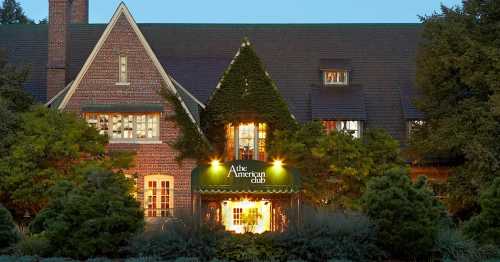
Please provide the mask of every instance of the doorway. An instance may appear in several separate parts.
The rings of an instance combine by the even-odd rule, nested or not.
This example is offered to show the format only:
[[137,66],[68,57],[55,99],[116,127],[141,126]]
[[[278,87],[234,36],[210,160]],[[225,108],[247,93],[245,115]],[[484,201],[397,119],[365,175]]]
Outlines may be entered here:
[[251,201],[247,199],[240,200],[242,201],[226,200],[222,201],[221,208],[222,223],[226,230],[235,232],[236,233],[262,233],[271,230],[271,215],[272,205],[270,201],[263,200],[257,201]]

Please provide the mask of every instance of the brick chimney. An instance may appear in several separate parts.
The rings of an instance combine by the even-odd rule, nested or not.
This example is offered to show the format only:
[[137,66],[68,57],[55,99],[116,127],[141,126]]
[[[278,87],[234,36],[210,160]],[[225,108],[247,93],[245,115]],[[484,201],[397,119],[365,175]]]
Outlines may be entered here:
[[48,41],[48,60],[47,83],[47,101],[53,97],[61,90],[65,87],[68,82],[68,78],[67,71],[69,59],[69,27],[70,23],[88,23],[88,0],[49,0],[49,18]]

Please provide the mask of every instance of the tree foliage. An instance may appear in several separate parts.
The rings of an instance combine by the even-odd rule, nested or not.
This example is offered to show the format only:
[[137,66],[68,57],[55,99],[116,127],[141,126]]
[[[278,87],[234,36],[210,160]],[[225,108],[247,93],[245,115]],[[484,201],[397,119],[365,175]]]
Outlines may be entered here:
[[412,148],[424,158],[436,158],[445,159],[455,167],[455,173],[460,174],[460,179],[450,179],[450,202],[455,212],[469,213],[477,208],[477,194],[468,194],[472,192],[476,192],[489,183],[500,174],[500,115],[495,113],[500,85],[500,30],[498,23],[500,8],[498,1],[470,0],[463,2],[463,7],[450,8],[442,7],[442,12],[423,18],[424,27],[422,43],[418,58],[417,84],[422,89],[423,95],[417,105],[426,115],[426,123],[413,134]]
[[4,0],[1,8],[0,9],[0,24],[24,24],[35,23],[30,19],[25,15],[23,10],[20,4],[15,0]]
[[0,204],[0,253],[5,250],[14,245],[19,239],[19,233],[11,215],[9,211]]
[[276,157],[285,159],[286,163],[298,168],[300,172],[305,198],[316,205],[333,205],[345,208],[354,208],[358,206],[357,200],[365,189],[366,182],[372,177],[382,175],[385,170],[395,167],[405,165],[399,154],[399,143],[382,130],[376,129],[367,131],[364,140],[353,138],[351,134],[343,132],[336,132],[326,133],[321,123],[317,122],[303,124],[296,130],[276,131],[275,139],[271,145],[270,155]]
[[88,165],[92,165],[96,163],[109,168],[121,168],[127,167],[128,162],[115,161],[119,158],[124,158],[123,154],[106,154],[105,149],[107,138],[98,134],[95,128],[91,127],[82,119],[70,113],[61,112],[41,106],[37,106],[31,111],[20,114],[20,121],[14,137],[15,142],[8,149],[6,154],[0,157],[0,200],[11,210],[16,210],[15,216],[22,216],[27,211],[34,215],[47,204],[47,190],[61,179],[77,180],[81,178],[76,172]]
[[269,131],[268,141],[272,141],[272,130],[284,130],[296,127],[296,123],[291,114],[285,101],[280,94],[275,84],[266,72],[262,63],[248,41],[245,39],[236,57],[222,78],[220,85],[214,92],[201,116],[201,122],[202,128],[217,152],[221,155],[224,151],[225,141],[225,124],[251,121],[268,123]]
[[82,172],[85,179],[80,183],[72,183],[68,181],[59,181],[50,191],[50,200],[46,208],[40,212],[30,226],[31,232],[47,239],[50,243],[52,255],[65,257],[82,258],[105,256],[112,257],[118,256],[119,252],[136,233],[142,231],[144,224],[144,214],[139,204],[132,196],[133,182],[121,173],[114,173],[100,167],[86,167]]
[[481,193],[480,200],[481,211],[477,216],[473,217],[465,224],[464,229],[465,234],[483,244],[496,245],[494,246],[500,247],[500,178],[496,178],[488,188]]
[[424,177],[420,177],[416,183],[412,183],[407,172],[403,169],[392,169],[382,176],[372,179],[368,184],[367,189],[362,198],[362,202],[363,208],[366,213],[378,227],[378,241],[380,246],[394,257],[407,259],[424,258],[428,257],[433,247],[440,224],[445,216],[445,209],[434,196],[427,186]]

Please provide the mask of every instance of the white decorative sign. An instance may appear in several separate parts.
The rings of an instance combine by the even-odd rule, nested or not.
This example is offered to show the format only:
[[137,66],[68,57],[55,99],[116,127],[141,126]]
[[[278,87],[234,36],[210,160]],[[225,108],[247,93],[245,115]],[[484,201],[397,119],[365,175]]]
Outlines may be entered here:
[[250,178],[250,182],[253,184],[264,184],[266,181],[266,172],[264,172],[248,171],[248,166],[244,166],[240,164],[237,165],[233,164],[230,168],[229,172],[227,176],[228,178],[232,175],[236,178]]

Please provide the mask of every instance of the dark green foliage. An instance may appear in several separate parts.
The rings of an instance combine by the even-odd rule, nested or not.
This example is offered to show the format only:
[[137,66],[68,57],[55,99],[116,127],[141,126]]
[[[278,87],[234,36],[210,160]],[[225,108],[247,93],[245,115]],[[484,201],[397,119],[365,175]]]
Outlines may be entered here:
[[459,261],[464,262],[485,261],[489,258],[495,257],[498,255],[496,250],[490,247],[481,247],[474,241],[463,236],[462,232],[456,229],[444,228],[439,230],[435,242],[435,250],[444,261]]
[[494,178],[500,175],[500,127],[499,114],[495,114],[495,103],[498,107],[498,96],[500,88],[500,52],[498,19],[500,11],[499,1],[468,0],[463,2],[463,7],[451,8],[442,7],[442,12],[423,18],[424,28],[422,43],[418,59],[417,83],[423,92],[423,98],[416,104],[426,115],[427,120],[423,127],[418,129],[413,136],[412,147],[423,159],[436,159],[444,160],[458,169],[453,171],[466,179],[450,180],[450,202],[455,213],[462,213],[461,218],[468,218],[477,208],[477,194],[468,194],[477,191],[490,184]]
[[385,170],[397,166],[403,166],[404,164],[399,155],[399,144],[383,130],[367,130],[364,141],[354,138],[349,134],[342,132],[333,132],[326,134],[320,122],[312,122],[302,125],[296,130],[279,131],[275,133],[275,139],[270,146],[270,155],[284,158],[286,163],[292,165],[300,170],[303,189],[306,199],[316,205],[333,205],[345,208],[358,208],[357,200],[364,190],[367,181],[374,176],[380,176]]
[[14,112],[23,112],[29,109],[29,108],[34,102],[33,97],[25,91],[23,85],[28,75],[29,71],[25,68],[17,68],[9,64],[8,65],[6,54],[3,50],[0,49],[0,97],[6,105],[8,109]]
[[1,8],[0,9],[0,24],[24,24],[33,23],[33,21],[26,16],[20,4],[15,0],[4,0]]
[[20,114],[20,122],[14,138],[16,142],[11,145],[6,155],[0,156],[0,198],[7,208],[17,211],[15,216],[23,216],[26,211],[35,214],[47,203],[47,190],[59,180],[64,178],[71,179],[79,179],[75,174],[78,169],[83,167],[89,163],[105,163],[105,146],[107,142],[107,138],[98,134],[96,130],[88,125],[85,121],[70,113],[65,113],[39,106],[32,111]]
[[356,213],[344,213],[323,209],[315,209],[307,207],[303,209],[303,223],[297,228],[292,228],[280,235],[276,235],[275,240],[276,245],[284,251],[284,260],[325,261],[331,261],[331,259],[341,259],[357,261],[373,261],[381,258],[383,254],[376,245],[377,241],[376,236],[377,234],[376,227],[366,216]]
[[426,184],[424,177],[420,177],[416,183],[412,183],[406,170],[402,169],[394,169],[387,172],[384,176],[373,178],[368,184],[367,189],[362,198],[363,207],[366,213],[378,227],[378,241],[380,246],[394,257],[407,259],[424,258],[428,257],[431,253],[439,225],[445,219],[445,209],[438,201],[429,190]]
[[1,253],[14,245],[19,239],[19,233],[11,215],[9,211],[0,204],[0,253]]
[[478,241],[479,243],[492,245],[500,247],[500,178],[496,178],[490,186],[481,193],[480,200],[481,212],[466,223],[464,227],[464,231],[466,235]]
[[177,157],[178,161],[188,158],[200,160],[204,160],[208,158],[210,150],[210,147],[207,140],[203,136],[186,112],[178,98],[170,93],[166,88],[162,88],[160,94],[169,102],[174,106],[175,114],[169,118],[176,122],[181,131],[177,140],[173,143],[173,147],[181,153]]
[[230,235],[218,242],[217,254],[217,258],[222,259],[225,261],[236,261],[240,262],[249,261],[281,261],[285,257],[286,251],[276,245],[274,238],[267,234],[260,235],[256,234],[243,234],[239,235]]
[[237,56],[224,75],[221,81],[219,88],[215,90],[213,94],[201,116],[201,124],[203,130],[212,143],[217,153],[222,155],[224,151],[225,141],[225,125],[229,123],[236,123],[248,121],[263,122],[268,124],[269,132],[268,141],[272,141],[272,132],[275,130],[286,130],[295,128],[296,122],[289,112],[287,104],[280,94],[276,86],[272,80],[267,74],[262,63],[248,41],[244,40]]
[[41,211],[30,225],[31,232],[36,236],[42,236],[49,241],[52,255],[58,256],[78,258],[96,257],[100,256],[117,257],[120,251],[135,234],[143,230],[144,222],[144,215],[139,203],[132,197],[133,182],[121,173],[115,173],[97,167],[87,169],[83,172],[85,180],[79,184],[63,181],[56,184],[50,191],[50,200],[46,208]]
[[200,228],[189,226],[181,222],[173,222],[167,224],[164,229],[152,232],[148,232],[134,240],[131,244],[129,249],[131,254],[135,256],[148,257],[157,257],[166,260],[174,259],[178,257],[197,257],[205,261],[215,257],[219,246],[218,244],[223,238],[228,236],[228,233],[217,227],[215,228],[204,225]]

